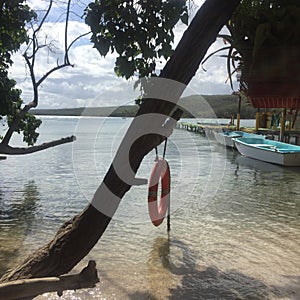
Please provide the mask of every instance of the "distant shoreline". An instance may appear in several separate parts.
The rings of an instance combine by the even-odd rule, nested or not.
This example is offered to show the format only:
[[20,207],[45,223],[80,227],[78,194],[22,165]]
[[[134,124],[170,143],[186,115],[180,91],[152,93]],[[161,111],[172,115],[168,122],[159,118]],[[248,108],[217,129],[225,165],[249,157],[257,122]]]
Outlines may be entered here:
[[41,116],[45,115],[60,116],[81,116],[108,117],[106,116],[113,117],[134,117],[138,109],[138,106],[131,105],[133,106],[107,107],[83,107],[75,108],[53,109],[37,109],[31,110],[32,114]]
[[[236,116],[237,112],[237,106],[238,100],[237,96],[231,95],[204,95],[202,96],[196,95],[180,98],[179,105],[183,105],[185,113],[183,117],[190,118],[196,117],[199,118],[211,118],[213,112],[219,118],[231,118],[232,115]],[[138,105],[128,105],[124,106],[96,107],[81,107],[75,108],[53,109],[34,109],[30,112],[35,115],[46,116],[52,115],[53,116],[76,116],[99,117],[134,117],[138,109]],[[255,109],[247,103],[242,103],[241,114],[241,118],[246,119],[250,119],[255,117]],[[202,99],[206,99],[206,102]]]

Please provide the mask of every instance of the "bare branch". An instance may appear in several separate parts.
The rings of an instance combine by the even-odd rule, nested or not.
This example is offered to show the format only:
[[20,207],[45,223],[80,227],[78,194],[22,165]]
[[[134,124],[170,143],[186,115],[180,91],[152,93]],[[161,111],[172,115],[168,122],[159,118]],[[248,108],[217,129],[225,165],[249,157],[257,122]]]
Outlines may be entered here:
[[[74,67],[74,65],[70,63],[69,57],[68,55],[71,48],[77,40],[78,41],[81,37],[88,35],[90,32],[85,33],[75,38],[68,46],[68,29],[70,14],[71,0],[68,0],[67,5],[66,19],[65,22],[64,61],[60,65],[57,59],[57,65],[51,69],[42,76],[37,80],[35,72],[35,64],[39,50],[47,47],[50,52],[55,52],[55,46],[53,42],[48,43],[46,35],[44,43],[39,44],[39,39],[38,35],[51,11],[54,1],[50,0],[49,5],[42,19],[35,29],[33,24],[31,24],[32,34],[30,39],[31,41],[23,54],[26,64],[29,68],[32,85],[33,93],[33,100],[22,108],[19,113],[15,117],[5,135],[0,145],[0,146],[8,151],[12,151],[11,150],[8,145],[11,138],[14,132],[17,131],[20,124],[30,109],[38,106],[39,98],[39,91],[38,89],[43,82],[53,73],[68,66]],[[23,150],[14,150],[14,152],[19,151],[21,155],[23,152],[24,154],[34,152],[40,150],[35,150],[35,147],[31,147],[29,148],[19,148]]]
[[65,52],[64,63],[66,64],[70,64],[68,54],[68,38],[67,40],[68,36],[68,28],[69,20],[70,10],[71,0],[69,0],[67,6],[66,18],[65,25]]
[[71,275],[65,275],[58,277],[48,277],[31,279],[11,281],[6,283],[0,284],[0,299],[7,300],[19,299],[27,297],[34,297],[41,294],[48,292],[57,292],[60,297],[64,290],[72,290],[86,288],[92,288],[96,286],[94,285],[100,281],[97,274],[96,265],[95,261],[90,260],[88,264],[79,274]]
[[[25,53],[27,53],[29,51],[30,47],[31,46],[33,42],[33,38],[29,37],[30,42],[28,44],[24,52]],[[34,31],[34,27],[32,21],[30,24],[32,31],[33,33]]]
[[54,72],[67,66],[69,66],[73,67],[75,66],[69,63],[67,63],[65,64],[59,65],[55,67],[50,70],[45,74],[41,77],[37,83],[37,87],[38,86],[46,79],[47,79],[48,76]]
[[[39,48],[38,44],[38,40],[37,36],[42,27],[46,20],[52,8],[53,2],[53,0],[50,0],[50,2],[45,14],[36,29],[33,29],[32,39],[32,53],[30,56],[32,60],[31,59],[31,64],[32,68],[34,68],[35,62],[36,54]],[[24,55],[26,53],[25,51]],[[28,49],[27,47],[27,49],[26,52]],[[33,26],[31,27],[33,28]]]
[[[33,94],[34,92],[33,98],[32,105],[28,110],[32,108],[32,107],[36,107],[38,104],[38,85],[37,85],[34,71],[34,67],[30,60],[27,56],[26,51],[23,55],[24,58],[29,69],[30,73],[31,80],[33,89]],[[32,61],[34,59],[33,57]]]
[[2,154],[15,155],[21,155],[28,154],[40,151],[56,146],[72,142],[76,140],[76,137],[72,135],[73,136],[63,138],[49,142],[48,142],[38,145],[30,147],[23,147],[25,148],[19,147],[12,147],[8,145],[0,144],[0,153]]
[[52,8],[53,2],[53,0],[50,0],[50,2],[45,14],[42,19],[39,25],[35,31],[33,32],[36,34],[38,33],[46,20],[46,19],[48,16]]
[[69,52],[69,51],[75,42],[79,40],[81,38],[91,33],[91,31],[87,32],[79,36],[73,40],[70,44],[67,49],[67,52]]

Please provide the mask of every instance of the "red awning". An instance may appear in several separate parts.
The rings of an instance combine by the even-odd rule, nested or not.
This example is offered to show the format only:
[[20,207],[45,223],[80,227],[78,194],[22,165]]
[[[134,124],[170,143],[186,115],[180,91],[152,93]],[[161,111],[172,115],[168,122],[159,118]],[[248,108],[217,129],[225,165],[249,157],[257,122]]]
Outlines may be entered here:
[[293,97],[269,96],[251,96],[253,97],[249,97],[251,102],[254,107],[259,108],[281,108],[294,109],[299,110],[300,108],[300,97]]

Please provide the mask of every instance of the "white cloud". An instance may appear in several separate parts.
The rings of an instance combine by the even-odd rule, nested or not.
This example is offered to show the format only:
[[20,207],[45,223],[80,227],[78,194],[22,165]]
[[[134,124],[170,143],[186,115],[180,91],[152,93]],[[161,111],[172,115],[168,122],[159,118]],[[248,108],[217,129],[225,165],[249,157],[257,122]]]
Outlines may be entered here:
[[[85,37],[80,42],[76,43],[70,52],[70,61],[76,66],[65,68],[52,74],[42,85],[40,91],[40,108],[61,107],[75,107],[88,105],[91,101],[98,106],[105,106],[127,104],[130,100],[132,104],[139,92],[133,90],[133,80],[129,81],[117,77],[114,72],[114,64],[115,58],[113,54],[109,54],[104,58],[94,49],[89,41],[89,37]],[[190,84],[195,93],[208,94],[232,93],[229,84],[224,83],[227,77],[226,62],[224,58],[212,57],[205,65],[207,72],[199,70]],[[44,39],[46,35],[48,41],[54,41],[56,54],[49,52],[46,48],[42,49],[41,54],[36,63],[36,74],[38,78],[47,72],[49,69],[57,64],[57,58],[62,63],[62,58],[64,39],[64,23],[60,23],[46,22],[43,34],[40,36]],[[23,91],[23,97],[26,102],[30,101],[32,96],[32,90],[29,73],[25,67],[25,63],[20,53],[17,53],[13,59],[15,63],[10,71],[11,77],[17,80],[19,86]],[[71,41],[79,35],[90,30],[84,23],[74,20],[69,23],[69,33],[68,40]],[[176,28],[175,44],[177,44],[186,28],[183,24]],[[34,4],[34,8],[40,8],[48,2],[44,0],[34,1],[30,1]],[[209,53],[223,45],[218,41],[210,48]],[[197,4],[202,3],[204,0],[198,0]]]
[[50,1],[48,0],[27,0],[27,3],[32,9],[37,10],[42,10],[46,9],[46,6],[47,8]]
[[[65,14],[66,14],[67,0],[58,0],[60,1],[54,0],[52,3],[51,13],[47,16],[47,21],[58,22],[64,20]],[[84,10],[91,1],[92,0],[72,0],[70,8],[70,20],[79,20],[83,14]],[[34,10],[35,10],[37,14],[40,20],[44,15],[49,6],[50,0],[27,0],[27,4]]]

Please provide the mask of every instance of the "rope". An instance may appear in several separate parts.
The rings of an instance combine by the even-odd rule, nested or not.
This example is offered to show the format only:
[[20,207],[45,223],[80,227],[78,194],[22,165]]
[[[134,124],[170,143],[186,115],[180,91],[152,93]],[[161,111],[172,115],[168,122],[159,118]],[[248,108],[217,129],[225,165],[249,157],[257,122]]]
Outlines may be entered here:
[[165,158],[166,151],[167,145],[167,140],[168,140],[166,137],[165,141],[163,153],[163,158]]
[[158,161],[159,157],[158,156],[158,150],[156,146],[155,149],[155,155],[156,153],[155,161]]
[[[168,213],[167,218],[167,232],[169,233],[171,229],[170,220],[170,202],[172,201],[169,201]],[[168,140],[166,137],[165,141],[163,153],[163,158],[165,158],[166,150],[167,146],[167,142]]]

